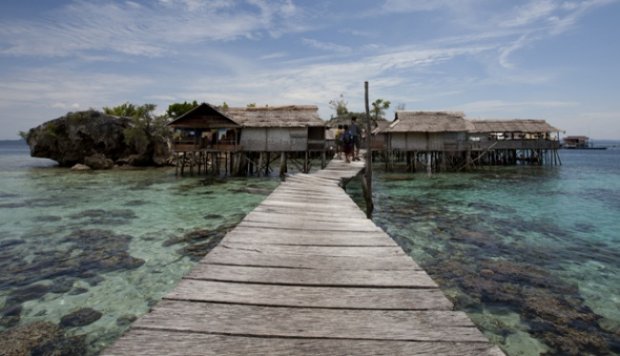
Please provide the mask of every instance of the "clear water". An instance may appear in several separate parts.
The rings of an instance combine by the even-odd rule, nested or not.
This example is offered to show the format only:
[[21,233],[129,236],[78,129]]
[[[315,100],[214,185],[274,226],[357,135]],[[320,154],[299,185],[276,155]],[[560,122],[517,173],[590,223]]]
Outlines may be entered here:
[[[430,178],[422,174],[376,173],[374,184],[375,222],[386,231],[429,272],[459,309],[467,312],[486,335],[510,355],[565,354],[619,354],[620,347],[620,149],[610,149],[605,151],[560,151],[563,165],[558,167],[506,167],[485,169],[476,173],[439,174]],[[363,206],[359,190],[351,189],[354,198]]]
[[[62,317],[81,308],[92,308],[102,313],[101,319],[84,326],[66,328],[68,335],[86,335],[89,353],[96,354],[128,328],[125,320],[143,314],[177,284],[180,279],[197,262],[190,253],[196,248],[201,249],[212,231],[222,231],[236,224],[277,186],[278,181],[273,179],[230,179],[206,182],[201,178],[175,178],[174,169],[148,169],[77,172],[55,167],[53,161],[30,158],[27,147],[20,145],[3,145],[0,149],[0,310],[22,305],[18,323],[4,318],[0,331],[38,321],[60,322]],[[173,243],[187,234],[196,231],[203,239]]]
[[[601,151],[561,151],[562,167],[501,167],[473,173],[441,174],[433,176],[376,172],[374,186],[375,220],[436,279],[458,309],[467,311],[483,332],[509,355],[564,354],[619,354],[620,346],[620,149]],[[200,230],[205,234],[232,226],[262,201],[279,182],[268,179],[229,179],[224,182],[206,182],[199,178],[176,178],[172,169],[154,169],[77,172],[56,168],[51,161],[30,158],[24,145],[0,146],[0,311],[11,305],[21,305],[17,327],[41,320],[59,323],[63,316],[86,306],[101,312],[101,318],[85,326],[65,328],[68,335],[86,335],[89,353],[96,354],[128,328],[125,320],[145,313],[196,263],[187,252],[206,241],[169,242]],[[8,319],[0,313],[0,331],[8,329]],[[362,204],[361,193],[353,187],[347,190]]]

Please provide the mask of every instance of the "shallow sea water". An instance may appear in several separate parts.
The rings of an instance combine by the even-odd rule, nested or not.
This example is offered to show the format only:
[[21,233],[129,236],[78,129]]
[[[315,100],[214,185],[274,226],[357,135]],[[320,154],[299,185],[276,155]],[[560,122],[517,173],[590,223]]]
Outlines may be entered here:
[[[208,181],[193,177],[175,178],[174,169],[145,169],[78,172],[53,167],[55,162],[30,158],[25,147],[1,147],[0,152],[0,284],[0,312],[12,306],[21,307],[18,322],[0,314],[0,331],[38,321],[49,321],[58,324],[63,316],[82,308],[91,308],[102,313],[98,320],[85,326],[65,328],[68,335],[85,335],[89,353],[96,354],[122,333],[133,318],[143,314],[177,284],[181,277],[191,269],[198,257],[191,254],[201,249],[214,233],[220,237],[224,231],[237,223],[266,197],[279,183],[274,179],[232,179]],[[192,233],[199,235],[195,240],[182,238]]]
[[[506,167],[486,169],[473,173],[439,174],[429,178],[423,174],[376,173],[374,184],[375,220],[436,280],[458,309],[466,311],[486,335],[509,355],[564,354],[620,354],[620,150],[601,151],[561,151],[562,167]],[[176,285],[195,263],[191,251],[239,221],[279,184],[275,179],[231,179],[207,182],[200,178],[175,178],[173,169],[152,169],[76,172],[52,167],[54,162],[29,158],[27,150],[23,147],[0,147],[0,325],[0,331],[38,321],[60,322],[64,316],[84,307],[101,311],[101,318],[85,326],[64,328],[69,335],[85,335],[89,354],[96,354],[128,328],[128,321],[144,313]],[[10,306],[20,306],[19,321],[10,318],[14,313],[3,314]],[[362,205],[360,190],[353,185],[347,190]],[[196,241],[183,238],[194,233],[201,237]]]
[[[374,221],[393,237],[440,285],[458,309],[466,311],[489,338],[500,345],[508,355],[567,354],[620,354],[620,150],[611,149],[604,151],[560,151],[563,165],[558,167],[504,167],[483,169],[474,173],[452,173],[435,175],[430,178],[424,174],[376,173],[374,179]],[[358,188],[349,190],[359,204],[364,205]]]

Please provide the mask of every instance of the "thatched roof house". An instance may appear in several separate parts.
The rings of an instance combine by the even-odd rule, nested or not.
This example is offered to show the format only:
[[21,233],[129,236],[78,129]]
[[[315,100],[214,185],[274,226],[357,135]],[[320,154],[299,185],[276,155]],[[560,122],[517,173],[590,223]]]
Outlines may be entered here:
[[268,127],[273,128],[277,127],[281,128],[304,127],[325,127],[325,122],[318,116],[318,107],[310,105],[290,105],[288,106],[256,107],[247,107],[243,108],[233,107],[226,109],[224,112],[236,122],[243,127]]
[[449,112],[397,111],[395,114],[395,119],[384,132],[389,133],[403,133],[407,132],[430,133],[461,132],[467,132],[473,129],[473,124],[464,118],[464,114],[459,112]]
[[560,130],[550,125],[544,120],[520,119],[514,119],[512,120],[473,120],[471,121],[474,127],[471,131],[473,133],[495,133],[493,132],[501,133],[544,133],[559,132]]
[[174,128],[187,129],[208,129],[231,128],[236,128],[241,126],[234,121],[226,114],[222,112],[212,105],[203,102],[202,104],[180,116],[168,124],[170,126]]
[[242,127],[240,141],[244,151],[267,152],[297,152],[311,150],[323,150],[325,146],[325,122],[319,118],[317,106],[303,105],[291,105],[287,106],[229,108],[223,112]]
[[387,143],[389,148],[406,151],[454,151],[459,150],[459,143],[465,141],[469,131],[473,129],[473,124],[464,118],[464,114],[456,112],[448,112],[398,111],[395,114],[395,120],[385,129],[381,131],[387,135]]

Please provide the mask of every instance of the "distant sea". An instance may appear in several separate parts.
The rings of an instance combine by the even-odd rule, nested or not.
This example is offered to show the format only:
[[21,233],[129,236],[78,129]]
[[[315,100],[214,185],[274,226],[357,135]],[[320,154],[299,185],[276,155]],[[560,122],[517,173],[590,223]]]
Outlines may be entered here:
[[[620,142],[604,142],[617,147],[602,151],[560,150],[562,166],[529,166],[485,168],[475,172],[436,174],[429,178],[424,174],[384,173],[378,168],[374,176],[375,222],[393,237],[430,274],[459,309],[467,312],[481,330],[509,355],[566,354],[620,354]],[[275,179],[243,179],[207,180],[197,177],[176,178],[173,169],[144,169],[80,172],[56,167],[53,161],[31,158],[24,142],[0,143],[0,331],[18,328],[41,320],[63,325],[67,335],[85,335],[88,354],[96,354],[118,337],[136,317],[144,313],[167,293],[194,264],[208,243],[236,224],[279,184]],[[95,310],[81,315],[100,316],[86,325],[75,326],[73,315],[88,308]],[[347,191],[362,205],[360,189],[353,184]]]

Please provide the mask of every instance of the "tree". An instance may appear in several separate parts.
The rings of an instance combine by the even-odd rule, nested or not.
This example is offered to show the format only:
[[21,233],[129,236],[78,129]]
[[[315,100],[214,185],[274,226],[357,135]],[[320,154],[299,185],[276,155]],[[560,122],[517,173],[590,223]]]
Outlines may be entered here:
[[348,102],[344,99],[344,95],[342,92],[339,97],[340,98],[330,100],[329,103],[330,107],[336,112],[337,117],[345,115],[349,112],[347,108]]
[[406,104],[404,103],[400,103],[396,106],[396,110],[399,111],[404,111],[406,108]]
[[155,116],[154,112],[156,108],[156,104],[145,104],[138,106],[127,102],[115,107],[104,107],[103,110],[105,114],[116,116],[130,118],[131,122],[130,126],[124,130],[125,142],[128,146],[132,147],[138,152],[147,152],[153,149],[150,148],[154,135],[161,136],[164,138],[168,136],[170,131],[167,127],[168,117],[163,115],[159,117]]
[[382,119],[385,112],[389,107],[391,103],[387,100],[381,99],[376,99],[372,104],[371,114],[372,118],[375,122],[380,119]]
[[199,105],[195,99],[194,101],[190,103],[185,101],[182,103],[174,103],[169,105],[166,114],[169,118],[176,118],[180,116],[193,109]]
[[220,106],[217,106],[218,109],[224,111],[228,110],[229,109],[229,105],[224,101]]
[[257,104],[256,106],[256,103],[249,103],[245,106],[248,108],[256,108]]

